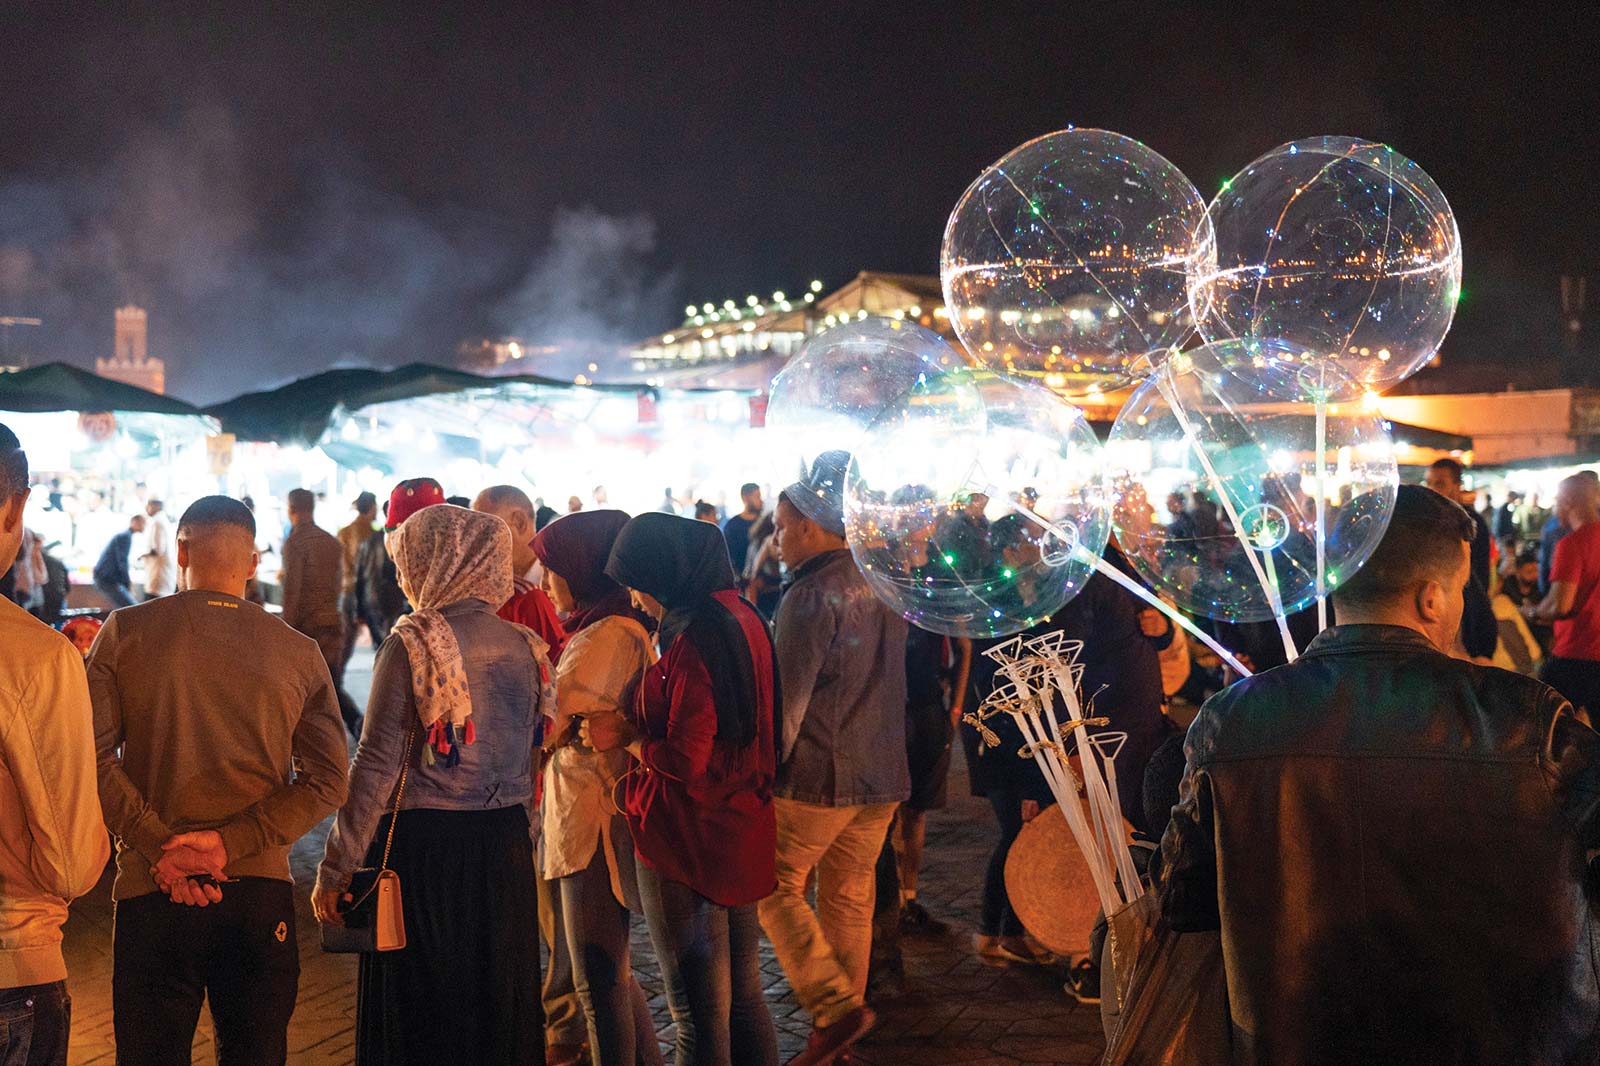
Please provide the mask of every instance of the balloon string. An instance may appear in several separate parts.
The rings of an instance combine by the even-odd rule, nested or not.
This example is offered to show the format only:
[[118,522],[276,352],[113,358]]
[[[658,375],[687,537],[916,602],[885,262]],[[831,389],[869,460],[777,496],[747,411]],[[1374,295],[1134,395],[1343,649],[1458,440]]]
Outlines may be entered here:
[[1016,512],[1033,520],[1065,542],[1074,544],[1073,553],[1103,575],[1112,580],[1161,613],[1215,653],[1241,677],[1252,677],[1252,672],[1233,654],[1174,607],[1100,557],[1089,552],[1077,543],[1074,535],[1016,500],[1009,503]]
[[1193,428],[1172,385],[1169,372],[1165,368],[1157,373],[1158,386],[1179,424],[1191,449],[1201,465],[1214,491],[1224,508],[1244,553],[1272,607],[1288,662],[1293,662],[1298,656],[1298,651],[1288,628],[1281,597],[1276,582],[1270,579],[1256,553],[1256,548],[1246,532],[1236,507]]
[[1326,398],[1319,395],[1315,403],[1316,425],[1316,477],[1317,483],[1316,506],[1316,585],[1318,626],[1319,632],[1327,628],[1328,622],[1326,578],[1326,538],[1327,507],[1326,486],[1327,470],[1326,459],[1327,409]]

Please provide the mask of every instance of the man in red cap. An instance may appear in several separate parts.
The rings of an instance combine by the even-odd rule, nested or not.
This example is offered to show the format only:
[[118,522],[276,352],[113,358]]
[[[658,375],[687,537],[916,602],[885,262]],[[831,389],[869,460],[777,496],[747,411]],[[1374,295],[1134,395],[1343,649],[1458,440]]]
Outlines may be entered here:
[[402,481],[392,490],[385,517],[385,532],[392,532],[400,527],[411,515],[428,506],[446,503],[446,496],[440,483],[431,478],[415,478]]

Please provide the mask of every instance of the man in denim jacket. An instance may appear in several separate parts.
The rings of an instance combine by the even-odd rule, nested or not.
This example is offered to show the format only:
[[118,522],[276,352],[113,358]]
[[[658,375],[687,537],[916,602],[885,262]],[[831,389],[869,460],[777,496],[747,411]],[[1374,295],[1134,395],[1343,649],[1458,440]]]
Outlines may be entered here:
[[[783,711],[775,804],[778,827],[776,892],[760,904],[760,918],[793,988],[816,1025],[809,1048],[794,1063],[825,1062],[866,1033],[875,1020],[864,1004],[875,890],[874,868],[897,806],[911,794],[905,742],[905,622],[877,599],[858,570],[845,542],[840,490],[850,458],[839,452],[821,456],[810,478],[783,491],[775,514],[779,551],[794,578],[778,609],[775,638]],[[817,906],[814,912],[804,898],[811,870],[817,872]]]

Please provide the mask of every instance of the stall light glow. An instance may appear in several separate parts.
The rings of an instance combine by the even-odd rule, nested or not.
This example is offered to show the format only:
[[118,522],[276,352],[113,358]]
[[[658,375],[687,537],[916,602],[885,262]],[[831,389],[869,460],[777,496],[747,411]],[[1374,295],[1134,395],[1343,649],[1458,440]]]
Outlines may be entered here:
[[747,296],[746,302],[748,306],[753,307],[757,306],[759,302],[758,297],[752,294],[752,295]]
[[786,299],[785,294],[781,289],[773,293],[772,300],[776,303],[782,303]]
[[715,335],[715,331],[709,327],[702,330],[700,336],[705,339],[710,339]]
[[674,335],[668,334],[663,337],[663,344],[670,345],[674,343],[676,339]]
[[914,317],[920,317],[922,314],[922,308],[918,305],[912,305],[909,310],[909,313]]
[[806,303],[810,303],[814,302],[815,298],[815,294],[810,292],[805,294],[804,299]]
[[697,313],[697,308],[693,305],[686,305],[686,316],[692,316]]
[[817,293],[822,290],[823,284],[821,280],[813,280],[810,284],[810,291],[813,293]]
[[712,303],[708,302],[703,304],[701,309],[704,313],[709,315],[715,310],[715,306]]
[[347,420],[341,428],[341,435],[344,440],[353,442],[359,439],[360,435],[360,430],[358,424],[353,420]]

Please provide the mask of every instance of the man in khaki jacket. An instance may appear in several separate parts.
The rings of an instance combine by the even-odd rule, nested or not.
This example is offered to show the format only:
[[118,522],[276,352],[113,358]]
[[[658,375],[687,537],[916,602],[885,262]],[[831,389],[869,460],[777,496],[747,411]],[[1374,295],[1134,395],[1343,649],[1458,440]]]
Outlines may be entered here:
[[[82,659],[69,642],[6,599],[0,597],[0,1062],[22,1062],[32,1066],[65,1066],[71,1018],[60,932],[71,900],[88,892],[99,878],[110,852],[97,792],[92,716]],[[0,575],[12,566],[21,542],[23,510],[29,494],[27,461],[13,432],[0,424]]]

